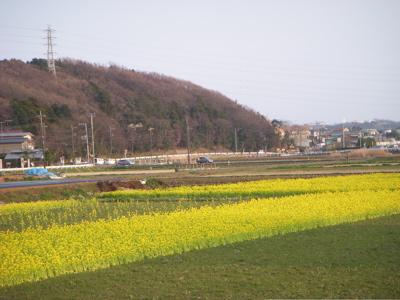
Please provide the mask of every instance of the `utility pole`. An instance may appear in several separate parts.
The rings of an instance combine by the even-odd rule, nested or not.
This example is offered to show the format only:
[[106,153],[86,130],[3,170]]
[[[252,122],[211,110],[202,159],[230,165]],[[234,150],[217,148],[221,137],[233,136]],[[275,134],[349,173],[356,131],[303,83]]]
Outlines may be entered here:
[[53,43],[53,39],[52,34],[53,30],[51,29],[50,25],[48,25],[47,34],[47,49],[48,47],[47,54],[47,65],[50,72],[52,72],[57,82],[56,69],[54,60]]
[[46,164],[46,160],[45,151],[46,151],[45,144],[45,123],[43,122],[43,118],[47,116],[45,114],[44,116],[40,110],[40,114],[36,117],[40,118],[41,135],[42,143],[42,150],[43,154],[44,166],[45,167],[47,163]]
[[238,149],[237,150],[238,146],[237,135],[237,131],[241,129],[242,128],[235,128],[235,153],[237,153]]
[[187,112],[185,117],[186,119],[187,138],[187,150],[188,160],[188,164],[190,164],[190,130],[189,125],[188,114]]
[[4,122],[0,122],[1,134],[1,140],[3,137],[3,123],[6,123]]
[[345,123],[345,119],[343,119],[343,150],[345,147],[345,128],[344,127]]
[[109,130],[110,136],[110,158],[112,155],[112,135],[113,137],[112,131],[116,129],[114,128],[112,128],[110,124]]
[[72,123],[71,126],[71,135],[72,151],[72,161],[75,162],[75,154],[74,139],[75,134],[74,133],[74,129],[77,127],[73,127]]
[[94,167],[95,165],[95,154],[94,137],[93,121],[93,117],[95,117],[95,113],[89,113],[88,116],[89,117],[91,118],[91,127],[92,143],[92,155],[93,160],[92,162]]
[[8,130],[12,128],[11,123],[14,121],[12,120],[5,120],[6,129],[8,129]]
[[150,148],[151,152],[151,156],[150,161],[151,162],[153,154],[152,147],[152,130],[153,130],[155,129],[150,126],[150,128],[148,129],[150,133],[150,137],[151,149]]
[[87,123],[79,123],[79,125],[85,126],[85,136],[86,140],[87,156],[87,163],[89,163],[89,155],[90,157],[89,149],[88,134],[87,127]]

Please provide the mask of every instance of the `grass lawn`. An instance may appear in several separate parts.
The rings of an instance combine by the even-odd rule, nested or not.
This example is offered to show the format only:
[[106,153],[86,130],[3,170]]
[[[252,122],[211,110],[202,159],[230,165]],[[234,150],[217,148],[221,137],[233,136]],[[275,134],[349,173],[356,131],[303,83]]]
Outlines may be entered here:
[[282,298],[363,298],[400,299],[400,215],[385,217],[321,228],[283,235],[231,244],[217,247],[150,259],[96,271],[59,276],[38,282],[0,288],[0,299],[197,299],[259,299]]

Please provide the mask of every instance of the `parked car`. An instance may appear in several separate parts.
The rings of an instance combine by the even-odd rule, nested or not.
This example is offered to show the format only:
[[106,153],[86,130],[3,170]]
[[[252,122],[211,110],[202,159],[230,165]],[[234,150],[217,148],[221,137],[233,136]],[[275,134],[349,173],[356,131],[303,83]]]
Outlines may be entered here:
[[104,165],[105,164],[105,160],[101,158],[95,158],[95,162],[97,165],[101,165],[99,164]]
[[196,157],[196,162],[199,164],[209,163],[213,163],[213,160],[207,157],[198,157],[197,159]]
[[134,163],[126,159],[122,159],[118,161],[117,166],[130,166],[134,164]]
[[115,159],[111,159],[109,158],[104,160],[104,164],[109,165],[115,165],[116,164],[116,160]]

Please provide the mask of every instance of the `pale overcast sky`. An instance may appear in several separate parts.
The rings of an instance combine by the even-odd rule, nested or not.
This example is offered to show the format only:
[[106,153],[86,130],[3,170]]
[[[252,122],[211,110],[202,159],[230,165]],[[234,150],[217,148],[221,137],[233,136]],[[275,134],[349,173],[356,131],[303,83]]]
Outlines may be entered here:
[[285,120],[298,124],[318,122],[336,123],[377,118],[400,121],[400,0],[191,0],[116,0],[112,1],[96,0],[63,1],[55,0],[0,0],[1,17],[0,22],[0,60],[13,58],[28,62],[33,58],[46,58],[46,29],[49,24],[53,30],[55,58],[71,58],[104,65],[115,64],[139,71],[154,72],[190,81],[206,88],[218,91],[231,99],[248,106],[271,119]]

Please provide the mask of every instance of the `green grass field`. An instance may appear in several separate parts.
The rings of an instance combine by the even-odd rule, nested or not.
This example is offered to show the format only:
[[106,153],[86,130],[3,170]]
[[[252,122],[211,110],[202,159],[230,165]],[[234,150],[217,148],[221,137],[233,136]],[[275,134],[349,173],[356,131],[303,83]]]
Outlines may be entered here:
[[[400,214],[308,230],[193,251],[148,259],[93,271],[58,276],[47,279],[10,286],[0,287],[0,300],[9,299],[262,299],[280,298],[293,299],[327,298],[400,299]],[[32,189],[28,194],[24,191],[4,191],[0,196],[5,203],[74,198],[80,199],[84,205],[96,192],[96,185],[92,183],[55,189],[49,188]],[[215,170],[213,174],[222,172],[222,177],[204,176],[205,172],[179,173],[172,173],[171,177],[161,179],[169,186],[188,184],[216,184],[221,182],[259,180],[256,176],[236,176],[236,170],[230,171]],[[163,211],[174,210],[161,201],[155,207]],[[266,172],[272,168],[262,168],[258,171]],[[198,202],[198,206],[204,205],[203,200]],[[14,226],[2,228],[13,230]],[[291,168],[304,168],[296,165]],[[90,212],[81,211],[89,216]],[[32,218],[32,214],[23,217]],[[58,209],[53,212],[59,214]],[[114,205],[111,201],[108,205]]]
[[400,299],[400,214],[384,217],[320,228],[200,250],[154,258],[100,270],[76,274],[64,275],[36,282],[0,288],[0,299],[198,299],[216,299],[329,298]]

